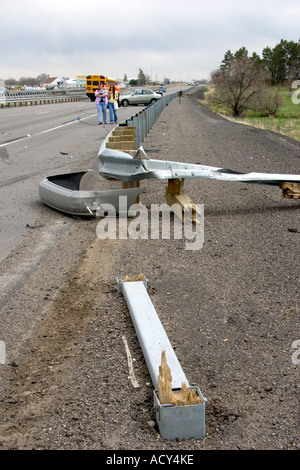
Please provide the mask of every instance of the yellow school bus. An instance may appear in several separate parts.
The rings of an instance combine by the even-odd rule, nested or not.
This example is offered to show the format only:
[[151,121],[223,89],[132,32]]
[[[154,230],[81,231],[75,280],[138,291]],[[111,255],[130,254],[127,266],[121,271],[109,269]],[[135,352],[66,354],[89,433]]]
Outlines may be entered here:
[[86,80],[86,95],[92,100],[90,101],[95,101],[95,92],[99,84],[104,84],[108,87],[112,85],[117,85],[117,83],[115,79],[107,77],[103,75],[87,75]]

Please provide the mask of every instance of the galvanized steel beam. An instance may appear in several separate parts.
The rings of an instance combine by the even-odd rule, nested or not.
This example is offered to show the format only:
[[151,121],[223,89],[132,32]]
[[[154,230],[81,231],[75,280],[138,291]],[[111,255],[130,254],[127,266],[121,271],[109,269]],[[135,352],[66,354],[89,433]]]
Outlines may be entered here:
[[[130,313],[151,377],[155,390],[153,391],[154,407],[158,428],[162,437],[171,440],[178,439],[201,438],[205,437],[205,417],[206,399],[202,394],[199,388],[190,386],[174,351],[147,292],[147,279],[143,276],[139,276],[138,279],[131,278],[126,278],[122,280],[117,278],[116,282],[118,291],[122,293],[127,302]],[[184,383],[191,392],[195,393],[200,398],[199,403],[190,405],[178,406],[170,403],[162,404],[159,399],[159,382],[158,378],[160,369],[162,351],[166,351],[165,352],[172,375],[172,390],[177,391],[182,389]]]
[[42,202],[56,210],[73,216],[82,217],[95,217],[100,214],[101,210],[106,211],[106,208],[112,206],[117,214],[120,214],[120,209],[124,210],[125,208],[120,208],[120,196],[126,196],[126,215],[131,205],[135,203],[139,195],[144,189],[139,187],[133,188],[113,190],[95,191],[90,191],[80,190],[80,183],[83,177],[88,171],[58,175],[56,175],[44,178],[39,185],[39,195]]
[[161,356],[162,350],[165,350],[169,365],[172,372],[173,381],[172,384],[174,388],[181,388],[183,381],[188,387],[188,382],[170,342],[153,305],[147,291],[147,280],[129,281],[123,281],[117,278],[117,290],[122,293],[127,303],[129,310],[149,371],[154,387],[158,389],[158,382],[159,368],[161,361]]
[[225,181],[249,183],[272,185],[279,185],[286,182],[295,183],[300,183],[300,175],[292,174],[276,174],[252,172],[248,173],[242,173],[229,169],[196,164],[159,160],[149,159],[141,146],[137,151],[133,158],[125,152],[121,152],[108,149],[104,146],[100,147],[99,158],[99,174],[105,178],[112,178],[127,182],[154,178],[160,180],[167,179],[212,179]]

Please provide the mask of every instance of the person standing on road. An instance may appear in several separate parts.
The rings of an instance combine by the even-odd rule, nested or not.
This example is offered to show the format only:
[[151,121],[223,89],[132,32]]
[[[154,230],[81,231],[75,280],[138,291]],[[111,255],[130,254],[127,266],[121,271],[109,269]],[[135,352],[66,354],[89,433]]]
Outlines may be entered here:
[[108,104],[110,119],[110,124],[117,123],[118,119],[117,114],[117,91],[115,90],[115,86],[111,85],[113,86],[110,86],[108,94]]
[[97,110],[98,115],[99,125],[103,123],[106,124],[107,118],[107,92],[104,84],[100,84],[102,85],[99,85],[95,92],[95,98],[96,96],[95,102]]

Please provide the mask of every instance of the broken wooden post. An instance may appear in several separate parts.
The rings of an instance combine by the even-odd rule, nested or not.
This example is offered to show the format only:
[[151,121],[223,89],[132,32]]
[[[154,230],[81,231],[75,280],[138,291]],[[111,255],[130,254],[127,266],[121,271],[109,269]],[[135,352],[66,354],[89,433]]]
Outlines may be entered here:
[[190,390],[187,385],[184,381],[182,384],[181,390],[173,391],[172,388],[172,379],[171,370],[167,362],[166,355],[166,351],[162,351],[161,360],[161,365],[159,366],[158,387],[158,394],[159,400],[161,404],[172,404],[178,406],[192,405],[199,404],[203,403],[203,399],[196,392],[196,390]]
[[185,218],[189,217],[195,225],[199,223],[197,216],[198,214],[200,216],[199,210],[196,205],[188,195],[183,191],[184,179],[169,179],[168,182],[166,192],[166,200],[169,206],[173,206],[172,208],[179,219],[184,223]]
[[300,183],[291,183],[285,182],[280,184],[280,188],[281,188],[283,192],[282,197],[285,198],[290,198],[299,199],[300,197]]

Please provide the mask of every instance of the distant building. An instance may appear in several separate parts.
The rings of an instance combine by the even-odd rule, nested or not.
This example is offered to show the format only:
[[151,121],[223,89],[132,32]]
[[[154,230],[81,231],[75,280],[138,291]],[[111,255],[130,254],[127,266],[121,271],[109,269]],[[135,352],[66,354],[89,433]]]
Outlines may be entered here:
[[51,77],[47,79],[46,79],[41,86],[44,88],[49,89],[59,88],[64,87],[65,81],[65,80],[59,77]]

